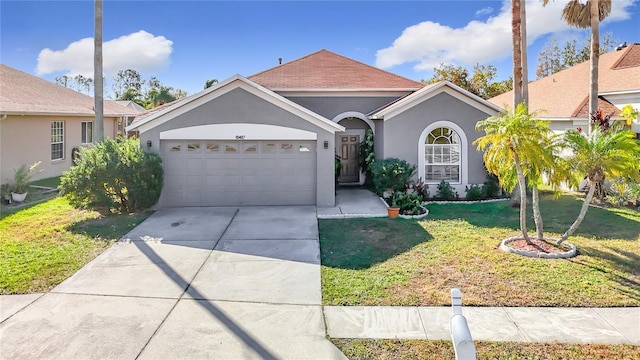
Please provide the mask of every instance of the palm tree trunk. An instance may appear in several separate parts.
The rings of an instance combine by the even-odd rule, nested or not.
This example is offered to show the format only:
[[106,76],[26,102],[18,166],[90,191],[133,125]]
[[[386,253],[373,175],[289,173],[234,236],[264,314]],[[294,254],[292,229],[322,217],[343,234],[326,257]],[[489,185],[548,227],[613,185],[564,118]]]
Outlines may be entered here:
[[522,90],[522,67],[521,24],[521,14],[520,10],[521,0],[512,0],[512,31],[513,65],[513,78],[514,100],[513,105],[514,109],[523,101]]
[[522,233],[523,237],[528,244],[532,244],[532,243],[528,235],[526,223],[526,211],[527,207],[526,200],[526,191],[523,190],[527,188],[526,187],[525,178],[520,163],[519,157],[518,158],[517,152],[514,156],[514,160],[516,168],[518,183],[520,187],[520,226]]
[[528,71],[527,48],[526,21],[526,4],[525,0],[522,0],[520,7],[520,16],[521,26],[520,30],[521,36],[520,35],[521,57],[521,87],[522,101],[528,104]]
[[[594,114],[598,109],[598,76],[599,54],[599,0],[590,0],[590,17],[591,39],[590,70],[590,84],[589,107],[590,114]],[[594,125],[591,123],[590,129],[591,131]]]
[[102,0],[95,0],[94,7],[95,16],[94,39],[94,102],[95,118],[94,141],[102,141],[104,138],[104,122],[103,118],[104,110],[104,101],[103,88],[104,84],[103,77],[103,66],[102,43]]
[[536,231],[537,237],[540,241],[544,239],[543,230],[543,222],[539,207],[539,192],[537,186],[533,184],[532,191],[532,204],[535,226],[536,224]]
[[574,222],[570,227],[561,237],[556,243],[556,245],[559,245],[575,232],[576,229],[578,228],[585,217],[592,199],[595,192],[595,188],[596,188],[595,184],[590,184],[589,191],[586,196],[578,216]]

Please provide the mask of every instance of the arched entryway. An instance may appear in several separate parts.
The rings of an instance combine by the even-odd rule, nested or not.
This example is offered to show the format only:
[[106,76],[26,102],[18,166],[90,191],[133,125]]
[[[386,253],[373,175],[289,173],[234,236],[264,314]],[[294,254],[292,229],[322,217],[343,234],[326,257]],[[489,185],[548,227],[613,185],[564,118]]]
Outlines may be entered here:
[[334,121],[345,127],[345,131],[340,133],[336,133],[336,153],[340,158],[340,172],[338,179],[338,184],[363,184],[365,180],[364,175],[360,167],[358,154],[359,146],[365,137],[366,131],[370,129],[374,131],[373,122],[363,114],[351,112],[339,115]]

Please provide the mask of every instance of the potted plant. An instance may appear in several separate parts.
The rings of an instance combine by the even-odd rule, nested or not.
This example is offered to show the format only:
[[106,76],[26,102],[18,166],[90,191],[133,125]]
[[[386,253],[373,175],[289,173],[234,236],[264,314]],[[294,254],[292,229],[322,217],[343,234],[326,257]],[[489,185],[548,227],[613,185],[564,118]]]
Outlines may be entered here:
[[33,176],[33,172],[41,162],[37,162],[29,167],[23,164],[15,172],[14,177],[14,181],[12,185],[12,193],[11,191],[12,200],[18,202],[23,202],[28,194],[28,189],[29,183]]
[[397,191],[392,193],[390,197],[386,199],[386,201],[388,205],[387,209],[389,218],[394,219],[398,217],[400,209],[400,202],[402,198],[403,194],[401,192]]
[[9,188],[9,184],[2,184],[0,190],[3,200],[6,204],[11,204],[12,196],[11,197],[11,192]]

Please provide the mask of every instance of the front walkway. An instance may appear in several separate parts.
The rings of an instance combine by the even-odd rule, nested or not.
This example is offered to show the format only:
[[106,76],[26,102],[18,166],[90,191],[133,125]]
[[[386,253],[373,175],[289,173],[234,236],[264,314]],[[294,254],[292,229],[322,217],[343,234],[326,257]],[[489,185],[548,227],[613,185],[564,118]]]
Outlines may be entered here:
[[379,197],[367,189],[360,187],[337,187],[335,199],[336,203],[336,207],[318,207],[317,211],[319,219],[367,218],[374,217],[387,217],[387,206]]

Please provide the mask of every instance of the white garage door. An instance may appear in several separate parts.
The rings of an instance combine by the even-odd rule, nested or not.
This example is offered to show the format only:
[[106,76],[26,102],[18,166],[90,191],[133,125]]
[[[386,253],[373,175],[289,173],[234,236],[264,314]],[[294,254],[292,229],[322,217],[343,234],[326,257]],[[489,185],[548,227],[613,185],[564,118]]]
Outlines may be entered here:
[[217,206],[240,205],[307,205],[316,203],[316,141],[264,141],[190,140],[186,141],[172,140],[162,140],[161,145],[164,170],[163,206]]

